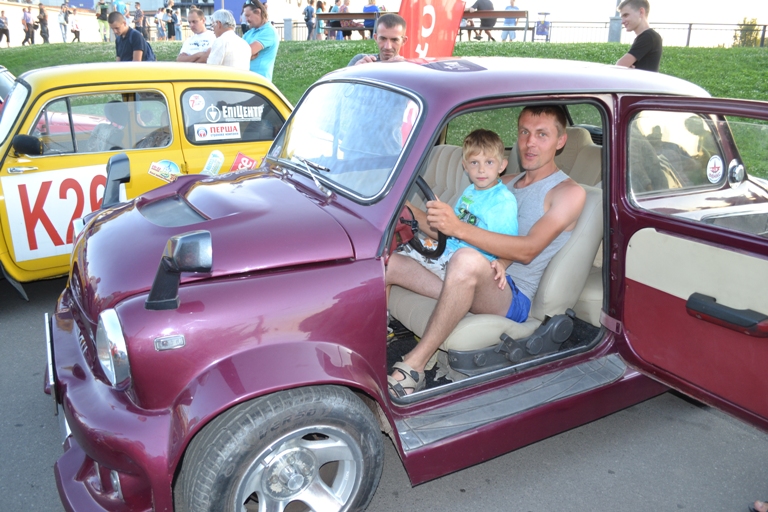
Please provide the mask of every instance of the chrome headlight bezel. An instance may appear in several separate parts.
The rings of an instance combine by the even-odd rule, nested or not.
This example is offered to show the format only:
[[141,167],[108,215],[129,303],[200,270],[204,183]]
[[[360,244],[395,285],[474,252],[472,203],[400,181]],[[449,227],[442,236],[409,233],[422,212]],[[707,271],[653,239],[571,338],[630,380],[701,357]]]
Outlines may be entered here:
[[131,375],[126,342],[124,337],[119,319],[114,309],[108,309],[100,312],[96,333],[96,348],[98,360],[105,375],[114,388],[126,388],[130,383]]

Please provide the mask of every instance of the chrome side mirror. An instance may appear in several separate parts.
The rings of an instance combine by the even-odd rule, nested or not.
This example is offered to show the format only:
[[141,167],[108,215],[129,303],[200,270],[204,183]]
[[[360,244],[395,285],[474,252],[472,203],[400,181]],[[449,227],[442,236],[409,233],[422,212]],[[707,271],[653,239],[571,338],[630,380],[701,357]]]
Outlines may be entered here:
[[741,184],[744,180],[746,176],[745,170],[743,165],[739,163],[737,159],[733,159],[729,164],[728,169],[728,182],[731,187],[735,187]]
[[173,236],[168,241],[162,257],[148,298],[145,303],[145,309],[152,310],[165,310],[178,308],[179,304],[178,292],[181,272],[208,273],[212,270],[212,243],[210,231],[200,230]]

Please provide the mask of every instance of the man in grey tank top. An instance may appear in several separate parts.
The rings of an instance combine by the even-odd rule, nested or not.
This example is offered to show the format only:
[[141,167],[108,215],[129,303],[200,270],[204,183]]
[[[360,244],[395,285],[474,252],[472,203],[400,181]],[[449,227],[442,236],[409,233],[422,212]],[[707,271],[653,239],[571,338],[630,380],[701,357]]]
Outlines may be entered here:
[[[538,106],[524,108],[518,119],[518,149],[522,173],[516,176],[502,178],[518,200],[519,236],[510,236],[490,232],[460,221],[449,204],[437,201],[427,202],[429,227],[500,257],[491,263],[478,251],[468,248],[458,250],[452,257],[442,284],[434,282],[434,274],[422,267],[425,273],[417,272],[409,277],[423,295],[438,299],[421,341],[405,356],[403,361],[410,370],[407,374],[399,370],[392,375],[409,394],[425,387],[424,368],[429,360],[467,312],[479,314],[496,314],[524,322],[544,270],[551,259],[570,237],[585,203],[586,191],[557,168],[554,159],[556,151],[565,146],[567,136],[565,132],[566,120],[563,110],[557,106]],[[508,264],[506,280],[501,277]]]

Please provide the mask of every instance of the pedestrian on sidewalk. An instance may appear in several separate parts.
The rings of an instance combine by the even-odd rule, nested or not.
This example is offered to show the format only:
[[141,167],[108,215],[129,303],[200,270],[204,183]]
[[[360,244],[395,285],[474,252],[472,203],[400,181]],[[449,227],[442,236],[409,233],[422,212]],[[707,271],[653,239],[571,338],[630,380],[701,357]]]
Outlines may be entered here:
[[33,46],[34,42],[34,26],[30,10],[31,10],[31,6],[23,8],[22,23],[25,35],[22,45],[23,46],[28,43]]
[[3,35],[5,36],[7,47],[10,47],[10,43],[9,30],[8,21],[4,11],[0,11],[0,44],[2,41]]
[[80,30],[79,21],[77,15],[77,9],[73,7],[69,16],[69,20],[70,30],[74,35],[72,42],[73,43],[76,41],[81,43],[80,36]]
[[60,8],[60,11],[57,18],[62,36],[62,40],[65,44],[67,42],[68,24],[68,20],[69,12],[67,4],[63,3]]
[[311,40],[315,39],[314,29],[315,23],[315,19],[314,0],[307,0],[307,4],[303,12],[304,18],[307,28],[307,40]]
[[39,3],[39,7],[38,22],[40,30],[40,35],[42,38],[44,44],[50,44],[49,37],[48,16],[43,3]]
[[107,20],[109,6],[107,5],[105,0],[99,0],[95,8],[98,26],[100,35],[103,43],[109,41],[109,28]]

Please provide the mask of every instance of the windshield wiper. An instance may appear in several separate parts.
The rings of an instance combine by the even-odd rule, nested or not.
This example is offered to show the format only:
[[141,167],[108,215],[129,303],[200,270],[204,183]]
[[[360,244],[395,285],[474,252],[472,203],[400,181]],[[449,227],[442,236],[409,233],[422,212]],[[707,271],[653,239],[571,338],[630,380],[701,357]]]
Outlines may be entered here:
[[293,155],[295,156],[290,157],[299,161],[304,164],[306,170],[313,180],[319,190],[325,195],[327,199],[330,199],[333,193],[327,188],[321,184],[316,175],[310,168],[311,167],[315,169],[323,171],[330,172],[330,169],[324,167],[318,164],[306,159]]

